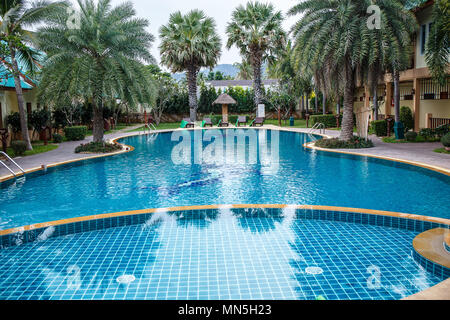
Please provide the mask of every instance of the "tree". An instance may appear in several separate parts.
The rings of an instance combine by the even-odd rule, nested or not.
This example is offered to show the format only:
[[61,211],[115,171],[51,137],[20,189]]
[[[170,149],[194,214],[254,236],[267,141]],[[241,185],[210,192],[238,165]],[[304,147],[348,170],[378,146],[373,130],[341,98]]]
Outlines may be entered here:
[[71,15],[66,11],[56,13],[50,18],[49,25],[38,29],[38,47],[47,53],[42,75],[39,97],[53,106],[72,104],[76,102],[91,103],[93,110],[93,133],[94,143],[103,141],[104,130],[103,111],[105,101],[113,99],[125,101],[132,106],[151,101],[153,93],[152,84],[144,65],[139,61],[154,62],[153,56],[148,52],[154,37],[145,30],[148,26],[148,20],[136,18],[133,6],[130,2],[113,7],[110,0],[77,0],[81,11],[76,11],[80,22],[78,26],[72,26],[67,23]]
[[162,73],[160,73],[153,76],[157,84],[157,88],[156,103],[152,106],[151,111],[156,123],[156,125],[160,125],[162,115],[166,111],[170,104],[171,99],[176,92],[176,87],[175,82],[170,75],[168,76]]
[[170,15],[168,24],[161,27],[160,32],[161,43],[160,47],[161,55],[161,63],[170,68],[173,73],[177,72],[186,71],[189,93],[190,121],[196,121],[198,104],[197,101],[197,77],[198,73],[202,67],[214,68],[220,56],[221,48],[221,41],[217,34],[215,21],[211,18],[207,17],[203,11],[199,10],[192,10],[184,16],[178,11]]
[[282,28],[283,17],[280,11],[275,11],[272,4],[264,4],[257,2],[248,2],[246,6],[240,5],[232,12],[232,20],[227,26],[226,32],[228,36],[227,48],[229,49],[234,45],[238,48],[243,59],[251,63],[253,71],[253,85],[255,93],[254,103],[256,108],[261,103],[262,99],[261,70],[264,62],[272,62],[275,58],[282,50],[286,43],[286,35]]
[[25,29],[42,23],[51,12],[65,5],[60,2],[50,3],[52,2],[44,0],[33,2],[22,0],[6,0],[1,2],[0,7],[1,24],[0,27],[0,39],[1,43],[0,54],[1,61],[4,66],[11,71],[13,75],[19,110],[22,136],[27,146],[27,150],[32,150],[32,147],[28,131],[28,124],[27,113],[25,109],[23,94],[21,83],[21,77],[25,77],[21,71],[19,65],[20,63],[32,76],[38,67],[39,53],[30,46],[33,41],[33,33]]
[[448,77],[447,74],[450,64],[449,60],[450,50],[449,36],[450,34],[450,4],[448,0],[436,0],[433,9],[433,21],[426,47],[426,62],[430,69],[432,75],[441,85],[445,85]]
[[252,80],[253,78],[253,73],[251,64],[247,61],[245,60],[244,60],[240,63],[234,63],[233,66],[238,69],[238,73],[236,77],[239,80]]

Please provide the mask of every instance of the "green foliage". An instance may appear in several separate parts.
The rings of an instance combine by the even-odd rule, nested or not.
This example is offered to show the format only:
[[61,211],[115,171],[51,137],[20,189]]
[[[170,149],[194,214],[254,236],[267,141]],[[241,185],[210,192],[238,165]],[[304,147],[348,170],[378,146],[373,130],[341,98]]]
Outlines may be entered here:
[[437,137],[441,138],[446,135],[446,134],[450,132],[450,124],[445,124],[436,128],[435,131]]
[[198,112],[205,114],[210,113],[208,112],[216,113],[220,113],[221,111],[222,106],[220,105],[213,105],[213,102],[217,99],[218,95],[214,87],[201,86],[200,91],[200,98],[198,104]]
[[[317,123],[322,123],[324,124],[326,128],[335,128],[337,123],[336,122],[336,118],[334,114],[331,114],[327,115],[314,115],[309,118],[312,120],[312,125],[313,125]],[[342,115],[340,115],[339,123],[342,123]]]
[[412,129],[414,129],[414,120],[412,112],[410,108],[405,106],[402,106],[400,110],[400,121],[404,124],[405,128],[406,133],[407,132]]
[[436,135],[436,131],[430,128],[424,128],[420,130],[419,135],[423,137],[427,140],[433,139]]
[[85,126],[75,126],[71,127],[66,127],[64,130],[65,135],[67,140],[70,141],[77,141],[84,140],[86,136],[87,132],[87,127]]
[[39,110],[36,110],[32,112],[30,117],[29,119],[29,123],[37,132],[41,132],[42,129],[50,125],[51,116],[51,112],[43,109]]
[[415,142],[418,136],[418,134],[417,133],[413,131],[408,131],[410,132],[406,132],[405,137],[407,141],[411,142]]
[[26,150],[27,150],[27,145],[25,141],[21,141],[21,140],[19,141],[12,141],[11,143],[11,147],[13,150],[15,156],[22,156],[24,155]]
[[118,151],[122,149],[121,145],[115,144],[111,144],[103,142],[92,142],[87,144],[83,144],[79,146],[75,149],[75,153],[109,153]]
[[387,125],[388,125],[386,120],[379,120],[377,121],[373,121],[371,124],[373,129],[375,133],[378,137],[383,137],[387,136]]
[[18,112],[10,114],[6,117],[6,121],[7,125],[11,126],[13,132],[16,133],[20,132],[21,131],[21,127],[20,116]]
[[60,134],[56,133],[54,135],[53,133],[52,139],[53,137],[53,142],[58,144],[63,142],[63,138]]
[[441,143],[446,147],[450,147],[450,133],[448,133],[441,138]]
[[318,140],[315,144],[317,147],[331,149],[353,149],[370,148],[374,147],[373,142],[369,139],[367,140],[363,138],[354,136],[353,138],[347,141],[341,140],[337,138],[327,139]]

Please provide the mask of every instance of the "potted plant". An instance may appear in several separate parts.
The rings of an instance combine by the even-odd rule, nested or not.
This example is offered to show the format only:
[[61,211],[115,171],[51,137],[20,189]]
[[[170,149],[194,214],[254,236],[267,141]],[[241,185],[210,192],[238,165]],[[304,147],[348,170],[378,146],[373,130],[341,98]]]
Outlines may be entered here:
[[442,137],[441,141],[444,146],[446,151],[450,151],[450,133],[448,133]]

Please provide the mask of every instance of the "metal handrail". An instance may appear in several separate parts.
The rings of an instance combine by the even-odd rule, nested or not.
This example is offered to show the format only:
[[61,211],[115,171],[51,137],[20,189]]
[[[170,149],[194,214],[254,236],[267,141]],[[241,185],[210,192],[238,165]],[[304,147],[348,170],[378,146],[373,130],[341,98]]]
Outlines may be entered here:
[[[25,170],[19,165],[9,156],[5,152],[1,151],[0,150],[0,154],[4,156],[20,170],[24,174],[26,174]],[[16,176],[10,168],[2,161],[0,161],[6,168]]]
[[309,131],[308,133],[310,134],[313,133],[314,130],[319,130],[320,135],[321,134],[323,129],[323,133],[325,133],[326,128],[324,124],[322,123],[316,123]]
[[144,126],[144,131],[143,129],[144,135],[147,129],[148,129],[150,133],[152,130],[157,131],[157,129],[153,123],[148,123],[150,124],[145,124]]

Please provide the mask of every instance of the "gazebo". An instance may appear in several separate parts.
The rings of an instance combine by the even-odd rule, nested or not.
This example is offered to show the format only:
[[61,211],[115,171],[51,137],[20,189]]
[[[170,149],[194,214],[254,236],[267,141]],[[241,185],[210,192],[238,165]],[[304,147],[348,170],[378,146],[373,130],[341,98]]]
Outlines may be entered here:
[[213,103],[213,105],[220,104],[218,105],[222,105],[222,114],[223,116],[222,120],[224,123],[228,123],[228,105],[232,104],[236,104],[236,102],[232,97],[227,94],[221,94]]

